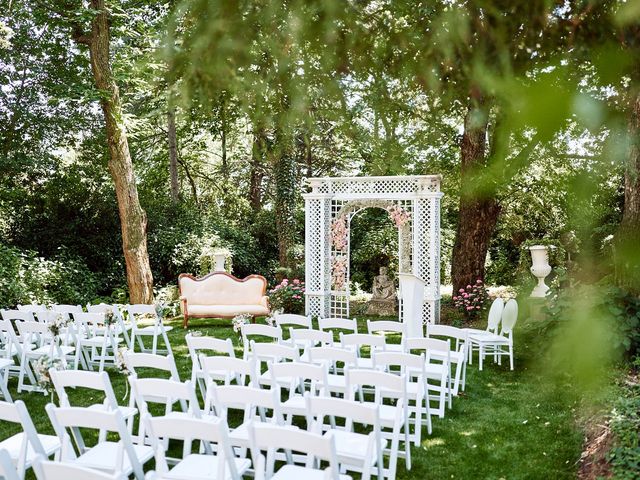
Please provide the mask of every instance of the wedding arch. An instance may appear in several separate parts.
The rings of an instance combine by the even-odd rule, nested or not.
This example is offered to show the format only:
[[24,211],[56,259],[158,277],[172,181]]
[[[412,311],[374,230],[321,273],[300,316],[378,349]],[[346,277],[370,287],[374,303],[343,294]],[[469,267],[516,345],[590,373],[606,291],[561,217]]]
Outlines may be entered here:
[[307,178],[311,191],[303,196],[305,200],[305,218],[306,314],[324,317],[349,317],[350,233],[351,219],[364,208],[385,208],[398,229],[399,239],[399,272],[413,274],[426,283],[422,309],[422,323],[438,323],[440,314],[440,202],[443,194],[440,190],[441,175],[417,176],[339,177]]

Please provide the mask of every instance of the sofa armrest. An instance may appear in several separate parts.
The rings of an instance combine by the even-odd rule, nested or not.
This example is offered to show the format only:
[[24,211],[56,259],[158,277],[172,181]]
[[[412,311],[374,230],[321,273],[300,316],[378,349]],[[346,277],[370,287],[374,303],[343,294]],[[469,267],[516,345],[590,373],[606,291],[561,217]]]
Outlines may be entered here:
[[269,302],[269,297],[267,296],[262,296],[259,304],[264,306],[268,309],[270,309]]

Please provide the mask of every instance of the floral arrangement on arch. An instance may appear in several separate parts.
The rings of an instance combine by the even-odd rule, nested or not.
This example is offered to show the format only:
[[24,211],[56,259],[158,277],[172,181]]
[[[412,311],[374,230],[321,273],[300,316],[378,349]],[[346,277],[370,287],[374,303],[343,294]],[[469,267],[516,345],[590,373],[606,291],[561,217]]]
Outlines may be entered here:
[[347,257],[338,257],[333,259],[332,263],[332,267],[331,274],[332,284],[335,290],[343,290],[346,284],[347,270]]
[[405,210],[401,207],[397,205],[393,205],[386,208],[387,212],[388,212],[391,219],[394,223],[397,228],[401,228],[409,221],[411,217],[410,213]]
[[305,298],[305,283],[297,278],[292,279],[284,278],[281,282],[268,292],[270,305],[274,311],[280,311],[288,313],[300,314],[304,312]]
[[485,310],[489,299],[489,295],[485,285],[481,279],[477,279],[473,285],[467,285],[465,288],[461,288],[452,298],[455,306],[469,318],[473,317]]
[[346,216],[342,215],[334,220],[331,225],[331,242],[334,247],[337,251],[342,251],[346,249],[348,242],[348,232],[347,221]]

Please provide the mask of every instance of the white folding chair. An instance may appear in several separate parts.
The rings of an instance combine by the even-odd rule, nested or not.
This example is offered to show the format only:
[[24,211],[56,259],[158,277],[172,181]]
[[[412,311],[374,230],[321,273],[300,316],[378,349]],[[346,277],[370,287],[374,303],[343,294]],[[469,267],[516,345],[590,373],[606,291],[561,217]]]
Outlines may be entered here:
[[[145,414],[152,415],[152,410],[149,404],[157,404],[163,407],[163,416],[180,419],[185,418],[204,418],[196,397],[194,387],[190,381],[182,382],[177,382],[169,379],[151,378],[140,379],[130,375],[129,380],[132,390],[132,394],[139,409],[141,419]],[[140,422],[138,434],[138,443],[147,442],[144,422]],[[173,410],[173,407],[177,402],[180,406],[180,411]],[[186,410],[181,409],[186,405]]]
[[[213,418],[205,420],[192,418],[180,419],[168,417],[155,417],[145,416],[144,420],[151,439],[155,453],[156,467],[156,474],[153,478],[162,479],[240,480],[245,472],[251,467],[250,459],[236,457],[231,447],[227,425],[225,419]],[[183,454],[181,459],[167,458],[167,446],[169,440],[178,440],[183,442]],[[193,440],[202,442],[204,453],[192,453],[192,444]]]
[[222,381],[225,385],[229,385],[235,380],[236,384],[244,386],[248,384],[257,386],[258,376],[253,356],[246,360],[238,358],[226,356],[200,356],[200,363],[202,366],[203,375],[207,383],[205,387],[205,398],[208,391],[209,383],[215,381]]
[[[153,448],[142,444],[134,445],[120,410],[102,411],[78,407],[56,407],[52,404],[47,404],[46,410],[56,433],[61,444],[61,461],[115,475],[129,476],[133,474],[137,480],[144,480],[143,465],[153,457]],[[100,440],[93,446],[88,446],[82,433],[83,429],[112,432],[118,435],[118,441],[110,440]],[[74,449],[69,431],[73,431],[77,450]]]
[[464,390],[466,382],[466,369],[468,357],[469,337],[469,332],[463,329],[451,326],[438,324],[427,324],[426,334],[427,338],[447,339],[451,341],[453,348],[449,355],[452,369],[455,364],[455,374],[449,374],[453,396],[457,396],[460,390]]
[[[330,434],[325,436],[315,433],[304,431],[290,427],[259,423],[252,423],[248,428],[253,462],[255,469],[255,480],[286,480],[293,479],[316,480],[341,480],[337,458],[334,437]],[[287,457],[287,463],[275,471],[275,462],[281,458],[276,456],[277,450],[285,450]],[[299,457],[290,454],[290,452],[299,452],[304,454],[304,465],[297,465],[293,462]],[[320,470],[318,460],[326,461],[329,465],[324,471]],[[268,452],[266,458],[262,455],[262,451]]]
[[504,300],[498,296],[492,303],[489,310],[487,326],[486,330],[471,328],[464,328],[469,334],[469,346],[468,350],[469,358],[469,364],[473,364],[473,354],[474,348],[478,349],[479,345],[471,336],[498,334],[501,319],[504,308]]
[[0,420],[3,422],[12,423],[21,425],[22,431],[0,441],[0,450],[5,450],[11,459],[11,463],[15,465],[19,478],[24,479],[26,469],[31,467],[36,456],[40,455],[47,457],[55,455],[58,460],[60,448],[60,440],[55,436],[38,434],[33,422],[23,401],[17,400],[13,403],[0,401]]
[[502,356],[508,356],[510,361],[510,369],[514,370],[513,341],[513,329],[517,321],[518,313],[518,307],[516,299],[510,299],[504,307],[501,321],[502,327],[499,334],[471,334],[469,337],[471,344],[477,345],[479,352],[479,370],[482,370],[484,357],[486,355],[493,356],[495,362],[496,358],[500,365]]
[[[203,399],[206,394],[206,385],[207,377],[204,373],[200,358],[206,352],[214,352],[219,355],[224,354],[229,356],[235,358],[235,353],[232,341],[228,338],[223,340],[214,337],[204,336],[198,336],[188,333],[185,337],[186,342],[192,362],[192,369],[191,382],[199,387]],[[224,379],[226,372],[222,372],[218,379],[220,380]],[[209,372],[209,377],[216,374],[213,372]]]
[[133,345],[131,341],[131,337],[132,323],[127,323],[124,321],[124,317],[121,310],[118,305],[112,304],[101,303],[95,305],[87,304],[86,307],[88,313],[97,313],[106,314],[110,312],[115,316],[116,322],[114,329],[114,334],[117,336],[122,335],[128,349],[133,350]]
[[[258,385],[269,386],[273,385],[272,373],[268,366],[274,363],[289,361],[299,362],[300,358],[298,347],[288,345],[267,343],[256,343],[252,340],[250,344],[253,357],[256,367],[256,373],[259,374],[258,379]],[[282,386],[288,385],[289,381],[287,378]],[[266,370],[262,367],[266,365]]]
[[10,369],[14,366],[14,360],[7,358],[0,358],[0,394],[5,401],[11,402],[12,398],[8,389],[8,381],[10,373]]
[[267,325],[257,324],[244,324],[241,328],[241,332],[243,344],[243,358],[247,359],[251,353],[251,341],[261,337],[270,339],[274,343],[282,343],[282,329],[279,327],[272,327]]
[[4,449],[0,449],[0,478],[3,478],[5,480],[20,480],[18,473],[12,462],[12,460],[8,452]]
[[[341,471],[347,471],[351,470],[362,473],[362,480],[368,480],[372,473],[382,480],[384,476],[383,452],[388,442],[382,438],[380,424],[378,405],[369,405],[351,400],[327,397],[315,397],[307,395],[306,399],[307,419],[308,430],[320,434],[331,434],[335,439],[337,459],[341,466]],[[337,424],[336,419],[343,419],[342,425]],[[359,432],[355,431],[354,426],[359,426]]]
[[133,404],[126,406],[120,406],[117,401],[109,376],[106,372],[57,370],[51,369],[50,374],[61,407],[80,406],[71,404],[68,389],[78,389],[91,390],[95,392],[104,392],[104,400],[100,403],[95,403],[91,405],[83,407],[93,411],[110,411],[119,410],[126,422],[127,422],[130,433],[132,431],[134,418],[138,411]]
[[434,410],[440,418],[444,418],[447,404],[451,409],[452,401],[452,397],[450,377],[451,367],[450,355],[451,351],[450,346],[450,341],[431,338],[416,337],[418,338],[408,338],[405,342],[405,346],[407,353],[416,352],[424,352],[426,361],[425,370],[425,380],[428,392],[435,392],[435,394],[429,394],[429,407],[431,408],[431,402],[435,401],[438,407]]
[[345,368],[357,368],[358,357],[355,351],[332,347],[314,347],[308,350],[310,363],[327,365],[327,369],[328,385],[324,387],[328,394],[336,394],[346,396],[347,389],[346,378],[343,373]]
[[12,310],[0,310],[0,314],[5,321],[9,321],[13,324],[24,321],[37,321],[36,317],[35,317],[33,312],[28,311]]
[[83,313],[83,309],[81,305],[61,304],[53,304],[50,309],[55,312],[62,313],[70,314],[72,315],[78,313]]
[[[135,304],[126,306],[129,316],[129,320],[131,324],[131,337],[132,349],[135,349],[136,339],[141,352],[157,354],[160,353],[172,353],[167,333],[174,328],[170,326],[165,326],[162,319],[158,315],[154,305],[140,304]],[[152,348],[145,347],[143,340],[146,337],[152,337]],[[166,350],[158,350],[158,342],[161,337],[166,346]],[[143,317],[147,318],[150,325],[142,325],[141,318]]]
[[[12,360],[14,364],[9,366],[9,373],[12,375],[19,375],[21,368],[20,362],[22,357],[22,353],[23,347],[11,321],[2,319],[0,322],[0,355],[3,359]],[[27,369],[27,375],[29,375],[29,381],[31,385],[37,383],[30,369]]]
[[[340,343],[343,349],[352,349],[356,352],[358,359],[358,368],[373,368],[372,356],[374,352],[386,350],[386,340],[384,336],[368,334],[344,334],[340,331]],[[369,357],[363,356],[363,350],[369,350]]]
[[319,318],[318,321],[319,330],[324,331],[329,331],[333,333],[337,331],[342,331],[350,333],[358,333],[358,328],[356,319],[334,318]]
[[[275,326],[280,327],[283,331],[295,329],[294,327],[306,329],[312,329],[312,320],[311,315],[305,316],[304,315],[292,314],[276,313],[274,316]],[[289,339],[283,339],[284,343],[294,344],[290,336]]]
[[98,365],[98,371],[102,372],[107,365],[115,365],[118,348],[123,339],[118,337],[114,326],[109,327],[105,326],[105,313],[91,313],[79,312],[73,314],[77,332],[75,340],[76,346],[76,363],[81,364],[89,370],[93,370],[94,366]]
[[33,303],[35,304],[28,304],[24,305],[18,304],[17,306],[17,310],[24,312],[28,312],[35,313],[48,310],[47,306],[43,304],[39,304]]
[[290,328],[290,340],[292,344],[304,350],[320,345],[325,346],[333,346],[333,336],[331,332],[326,332],[319,330],[299,328]]
[[280,391],[283,386],[288,390],[288,398],[281,403],[281,409],[287,424],[291,425],[293,416],[305,416],[306,407],[304,395],[307,391],[310,395],[319,396],[325,396],[328,383],[327,370],[327,366],[323,364],[316,365],[307,363],[297,362],[285,362],[283,363],[270,363],[269,368],[271,373],[272,383],[272,387]]
[[34,321],[29,321],[25,322],[17,322],[18,330],[22,339],[22,354],[20,362],[20,369],[18,387],[18,392],[24,391],[36,391],[41,392],[45,391],[36,383],[28,383],[25,380],[38,382],[33,373],[35,363],[44,357],[47,357],[53,360],[59,360],[65,366],[70,364],[72,368],[77,368],[77,363],[75,355],[76,347],[68,345],[60,345],[60,339],[54,339],[46,324]]
[[406,335],[406,325],[404,322],[389,320],[385,320],[375,321],[367,320],[367,326],[368,334],[379,334],[385,336],[390,333],[393,336],[400,336],[400,343],[391,343],[387,342],[386,345],[385,350],[390,351],[403,352],[404,350],[403,342]]
[[[214,414],[229,421],[229,411],[242,410],[242,421],[230,431],[229,438],[231,444],[236,447],[249,448],[247,427],[250,422],[263,422],[284,425],[284,419],[280,407],[280,400],[277,389],[262,389],[251,387],[235,385],[221,385],[211,384],[209,388],[204,410],[205,412]],[[266,415],[270,409],[271,416]]]
[[65,462],[57,462],[45,460],[39,455],[35,460],[33,466],[34,471],[38,480],[127,480],[126,476],[122,474],[111,474]]
[[[356,392],[360,392],[366,387],[373,389],[374,397],[372,401],[364,401],[364,403],[371,403],[379,408],[380,423],[383,438],[391,439],[391,447],[385,450],[385,454],[389,457],[389,464],[384,470],[384,475],[393,480],[396,476],[398,457],[404,457],[407,470],[411,470],[410,440],[407,390],[407,381],[405,375],[396,375],[376,370],[362,369],[348,369],[346,373],[348,386],[348,400],[355,401]],[[400,442],[402,438],[405,447],[400,452]],[[389,403],[395,401],[395,405]]]
[[410,421],[413,419],[414,431],[412,437],[416,446],[421,445],[421,434],[422,426],[426,425],[430,435],[432,431],[431,412],[428,400],[429,396],[427,383],[426,364],[424,353],[419,355],[399,352],[379,352],[374,354],[374,366],[384,371],[398,375],[405,375],[407,382],[407,398],[408,400],[407,409]]

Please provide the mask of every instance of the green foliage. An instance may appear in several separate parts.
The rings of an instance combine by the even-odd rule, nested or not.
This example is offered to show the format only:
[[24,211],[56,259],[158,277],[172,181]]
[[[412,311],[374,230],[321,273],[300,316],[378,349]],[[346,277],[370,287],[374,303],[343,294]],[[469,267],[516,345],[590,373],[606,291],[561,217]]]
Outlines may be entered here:
[[[615,402],[609,423],[614,440],[608,455],[608,459],[612,466],[613,474],[616,479],[628,480],[637,479],[640,471],[640,437],[638,433],[640,429],[640,385],[636,371],[636,375],[630,375],[619,388],[618,397]],[[636,367],[640,365],[640,360],[636,358]]]
[[[596,370],[601,370],[624,357],[628,358],[640,351],[640,299],[628,292],[613,286],[604,285],[600,286],[582,286],[564,289],[550,299],[546,309],[547,319],[539,325],[540,332],[549,340],[557,339],[561,347],[554,352],[559,355],[555,360],[565,364],[580,363],[582,354],[589,357],[587,365],[598,365],[592,373],[596,376]],[[574,347],[580,350],[580,357],[571,357],[577,353]],[[580,340],[585,343],[579,345]]]
[[305,287],[303,282],[296,278],[291,280],[284,278],[279,284],[269,291],[269,300],[272,311],[282,310],[285,313],[300,314],[304,314],[305,296],[304,298]]
[[63,251],[56,258],[50,259],[39,257],[33,252],[19,250],[0,243],[0,308],[13,308],[19,303],[23,304],[32,302],[43,303],[83,304],[94,300],[97,295],[99,282],[95,275],[83,264],[81,260]]

